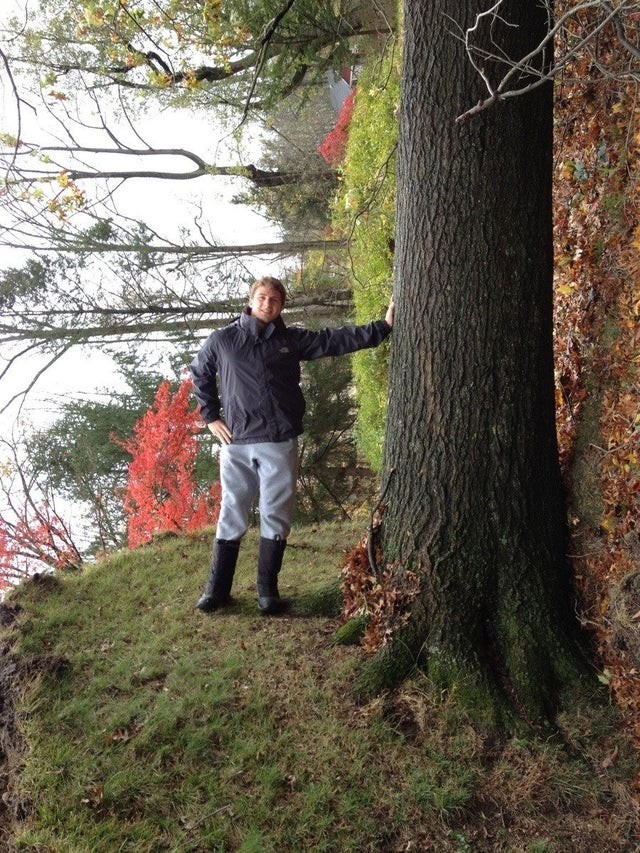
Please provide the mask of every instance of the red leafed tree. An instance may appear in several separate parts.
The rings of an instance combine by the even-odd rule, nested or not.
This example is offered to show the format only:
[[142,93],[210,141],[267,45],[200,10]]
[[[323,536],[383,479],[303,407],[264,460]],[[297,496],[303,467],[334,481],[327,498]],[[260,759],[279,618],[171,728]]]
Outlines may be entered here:
[[11,570],[11,561],[12,551],[11,544],[5,530],[0,527],[0,593],[8,585],[9,573]]
[[318,150],[325,162],[330,165],[338,165],[344,157],[348,135],[348,131],[353,111],[356,90],[354,88],[347,96],[342,105],[334,127],[327,135],[319,147]]
[[29,460],[22,456],[19,445],[3,438],[1,445],[12,461],[0,471],[0,497],[2,504],[0,515],[0,590],[42,570],[79,568],[83,562],[82,556],[75,542],[70,528],[56,509],[50,489],[40,482],[29,465]]
[[0,515],[0,589],[34,573],[39,565],[58,570],[77,568],[82,565],[82,557],[71,536],[69,529],[53,507],[47,503],[35,507],[27,498],[14,521]]
[[199,490],[195,476],[195,468],[198,449],[197,435],[202,425],[198,414],[190,405],[191,384],[186,379],[176,393],[172,393],[170,383],[166,381],[159,386],[152,406],[134,426],[133,436],[125,440],[115,439],[132,455],[124,501],[128,522],[128,544],[133,548],[146,543],[157,533],[191,531],[217,522],[220,503],[220,485],[216,483],[206,491]]
[[16,568],[15,564],[16,552],[15,546],[5,525],[4,522],[0,522],[0,592],[11,584],[11,582],[16,576]]

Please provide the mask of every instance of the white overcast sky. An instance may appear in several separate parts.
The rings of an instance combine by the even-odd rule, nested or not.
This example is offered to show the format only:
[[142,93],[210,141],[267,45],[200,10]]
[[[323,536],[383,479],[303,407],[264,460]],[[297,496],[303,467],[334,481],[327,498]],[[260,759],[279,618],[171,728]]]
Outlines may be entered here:
[[[191,221],[196,206],[202,206],[211,232],[219,243],[255,243],[275,239],[274,229],[261,217],[246,208],[232,203],[231,197],[242,189],[239,183],[220,178],[204,177],[193,181],[173,181],[142,179],[128,181],[118,197],[129,216],[138,218],[161,232],[176,232],[177,226]],[[100,395],[106,388],[117,386],[110,357],[94,350],[83,349],[69,352],[47,371],[30,394],[20,416],[27,424],[51,421],[56,399]],[[139,126],[146,142],[157,147],[178,147],[190,149],[212,163],[227,164],[237,161],[232,152],[219,142],[220,133],[212,124],[212,114],[200,115],[193,112],[167,110],[146,116]],[[14,97],[4,72],[0,78],[0,131],[16,133],[16,110]],[[22,110],[23,137],[29,139],[46,129],[46,111]],[[5,435],[21,425],[15,405],[10,412],[0,417],[0,431]],[[24,381],[24,375],[9,382],[5,378],[0,385],[0,408]],[[277,265],[255,261],[250,266],[253,275],[265,273],[277,275],[282,272]],[[4,248],[0,266],[22,266],[25,257]],[[25,4],[16,0],[3,0],[0,19],[4,22],[14,10]],[[253,159],[256,148],[242,152]],[[37,360],[31,360],[30,369],[37,370]],[[185,171],[191,167],[185,160]]]

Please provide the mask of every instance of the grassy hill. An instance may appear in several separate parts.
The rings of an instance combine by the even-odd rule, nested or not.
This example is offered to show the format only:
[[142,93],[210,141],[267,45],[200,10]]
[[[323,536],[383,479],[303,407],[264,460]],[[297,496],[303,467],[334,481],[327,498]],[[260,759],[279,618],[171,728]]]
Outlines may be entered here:
[[[83,574],[26,582],[2,607],[3,802],[0,842],[1,849],[74,853],[94,851],[415,851],[609,851],[633,849],[638,809],[631,790],[636,764],[613,710],[602,700],[562,718],[557,736],[500,739],[461,707],[456,697],[428,684],[419,674],[397,691],[358,705],[349,689],[363,654],[359,647],[335,645],[336,616],[301,614],[269,618],[258,615],[254,587],[255,533],[249,533],[241,551],[232,609],[208,616],[193,609],[207,571],[211,532],[188,538],[168,538],[136,551],[118,553]],[[298,529],[291,538],[280,585],[283,595],[297,596],[325,588],[337,579],[343,554],[358,538],[360,531],[338,524]]]

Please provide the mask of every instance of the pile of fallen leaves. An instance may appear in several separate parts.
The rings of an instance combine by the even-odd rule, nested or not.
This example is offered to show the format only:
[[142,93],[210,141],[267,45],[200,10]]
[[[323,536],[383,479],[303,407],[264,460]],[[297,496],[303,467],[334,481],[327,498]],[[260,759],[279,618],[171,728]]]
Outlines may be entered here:
[[[640,746],[640,527],[640,321],[640,110],[638,84],[604,76],[586,55],[567,68],[567,81],[559,87],[556,105],[555,235],[556,239],[556,350],[558,429],[562,462],[569,490],[573,556],[584,624],[594,633],[602,664],[601,680],[607,684]],[[621,49],[615,31],[602,33],[599,47],[602,63],[612,65]]]
[[344,602],[343,615],[345,619],[365,618],[366,624],[360,642],[365,652],[372,653],[387,643],[393,633],[406,623],[412,602],[419,590],[419,579],[415,573],[408,571],[398,572],[393,565],[384,565],[377,539],[380,524],[372,525],[367,535],[346,555],[342,571],[341,591]]

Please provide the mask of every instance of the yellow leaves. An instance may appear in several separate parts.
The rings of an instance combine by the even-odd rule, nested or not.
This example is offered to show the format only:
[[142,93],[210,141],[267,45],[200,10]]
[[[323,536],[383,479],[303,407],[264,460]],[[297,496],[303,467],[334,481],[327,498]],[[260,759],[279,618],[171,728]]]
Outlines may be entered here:
[[0,145],[1,145],[13,148],[19,148],[23,146],[23,143],[15,136],[11,134],[4,132],[0,132]]
[[555,263],[556,271],[563,271],[572,264],[572,258],[567,252],[563,252],[556,253]]
[[633,452],[627,454],[624,464],[626,472],[630,472],[633,468],[638,468],[639,458],[637,453]]
[[[62,221],[66,221],[73,212],[83,209],[86,205],[86,196],[84,191],[79,188],[71,178],[68,172],[63,170],[55,179],[56,183],[62,188],[61,192],[49,200],[47,204],[47,209]],[[43,197],[42,189],[38,188],[33,192],[34,197]]]
[[612,534],[616,528],[616,520],[611,516],[604,516],[600,522],[600,526],[603,531],[608,534]]
[[205,0],[202,7],[202,13],[204,25],[209,28],[215,25],[219,26],[219,20],[222,10],[222,5],[221,0]]
[[602,671],[598,676],[598,680],[603,684],[607,686],[611,683],[613,675],[612,670],[606,667]]
[[555,286],[555,292],[565,296],[571,296],[575,291],[575,285],[574,281],[569,283],[561,283]]
[[94,28],[98,28],[103,24],[105,16],[104,11],[98,7],[94,6],[85,6],[84,11],[84,17],[89,27]]
[[52,86],[56,84],[58,80],[58,73],[50,70],[41,78],[40,84],[42,88],[46,88],[48,86]]
[[565,180],[569,180],[573,177],[574,171],[574,161],[565,161],[559,165],[559,174],[561,179]]
[[125,64],[129,67],[138,67],[144,64],[144,60],[141,54],[137,54],[130,51],[127,51],[124,56]]
[[172,82],[171,76],[167,74],[162,72],[158,72],[151,70],[149,73],[149,81],[151,84],[160,88],[166,88],[170,86]]
[[194,90],[200,86],[200,82],[196,75],[193,71],[188,71],[184,76],[184,85],[189,89]]

